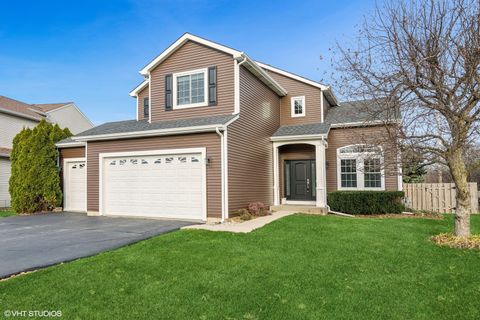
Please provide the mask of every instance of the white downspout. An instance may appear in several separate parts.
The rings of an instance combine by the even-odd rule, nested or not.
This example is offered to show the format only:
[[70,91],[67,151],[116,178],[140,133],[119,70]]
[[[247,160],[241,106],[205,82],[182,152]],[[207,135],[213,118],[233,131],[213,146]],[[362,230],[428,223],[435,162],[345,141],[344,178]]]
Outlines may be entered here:
[[223,223],[225,220],[225,214],[226,210],[225,205],[225,157],[226,157],[225,153],[224,138],[225,140],[224,134],[220,131],[220,127],[216,127],[215,129],[217,134],[220,136],[221,140],[221,207],[222,205],[221,214],[221,222]]

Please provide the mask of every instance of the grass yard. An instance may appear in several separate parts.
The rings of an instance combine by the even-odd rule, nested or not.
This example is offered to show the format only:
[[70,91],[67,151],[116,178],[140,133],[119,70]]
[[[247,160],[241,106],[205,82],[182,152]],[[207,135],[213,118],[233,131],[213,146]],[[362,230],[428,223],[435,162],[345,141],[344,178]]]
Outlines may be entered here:
[[17,214],[13,211],[10,211],[0,210],[0,218],[5,217],[7,217],[16,215]]
[[[0,315],[6,310],[61,310],[64,319],[325,319],[480,319],[480,251],[459,250],[436,246],[427,240],[429,236],[450,230],[453,224],[452,216],[442,220],[412,219],[368,219],[296,215],[279,220],[250,234],[235,234],[193,230],[170,233],[121,249],[46,269],[27,275],[0,282]],[[480,215],[472,218],[473,231],[480,234]]]

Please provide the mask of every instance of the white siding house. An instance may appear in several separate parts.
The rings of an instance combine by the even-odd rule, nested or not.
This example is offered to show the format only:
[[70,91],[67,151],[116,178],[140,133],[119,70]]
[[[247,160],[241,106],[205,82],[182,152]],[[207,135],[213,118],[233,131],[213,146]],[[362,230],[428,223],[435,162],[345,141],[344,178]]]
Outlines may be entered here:
[[50,104],[29,104],[2,96],[0,96],[0,208],[10,206],[10,196],[8,191],[10,174],[11,169],[9,157],[12,147],[14,137],[24,128],[34,128],[43,118],[52,123],[56,123],[62,128],[68,128],[74,135],[94,127],[90,121],[78,108],[73,102]]

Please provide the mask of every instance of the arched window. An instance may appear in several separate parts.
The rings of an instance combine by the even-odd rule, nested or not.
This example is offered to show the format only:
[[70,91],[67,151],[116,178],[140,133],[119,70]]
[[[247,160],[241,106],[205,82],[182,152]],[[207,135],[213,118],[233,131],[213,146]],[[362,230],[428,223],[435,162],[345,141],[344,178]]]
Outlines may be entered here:
[[379,146],[363,144],[350,145],[337,149],[337,170],[338,190],[384,190],[385,186],[383,165],[384,161],[382,148]]

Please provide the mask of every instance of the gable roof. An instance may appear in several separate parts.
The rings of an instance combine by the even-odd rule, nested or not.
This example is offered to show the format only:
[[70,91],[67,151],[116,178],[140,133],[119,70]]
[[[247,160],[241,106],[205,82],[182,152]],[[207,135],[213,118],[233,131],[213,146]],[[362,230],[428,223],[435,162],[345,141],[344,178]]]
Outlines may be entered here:
[[[242,63],[245,67],[275,92],[280,96],[285,96],[288,92],[243,52],[231,48],[206,39],[187,33],[185,33],[171,45],[159,55],[143,68],[140,72],[143,76],[148,76],[151,70],[156,67],[187,42],[192,41],[231,55],[233,59],[237,60],[238,63]],[[130,95],[140,87],[138,85],[130,94]]]
[[329,88],[329,87],[320,83],[298,75],[272,66],[258,61],[255,61],[259,66],[267,70],[272,71],[285,76],[296,80],[324,90],[330,89]]
[[66,102],[64,103],[55,103],[37,104],[32,104],[32,106],[38,107],[41,111],[45,112],[49,112],[57,109],[70,104],[73,104],[73,102]]
[[330,87],[313,80],[304,77],[272,66],[255,60],[255,63],[265,70],[271,71],[292,79],[296,80],[315,87],[320,89],[324,92],[325,96],[331,105],[335,106],[338,105],[337,99]]
[[145,80],[132,90],[129,94],[130,96],[135,97],[137,96],[139,92],[143,90],[149,83],[149,81],[150,80],[146,79]]
[[4,96],[0,96],[0,112],[2,112],[21,117],[36,121],[40,121],[44,118],[41,113],[43,112],[38,108],[29,104],[13,99]]
[[143,68],[139,73],[145,76],[148,75],[149,71],[150,71],[167,58],[188,41],[193,41],[207,46],[234,56],[238,56],[241,52],[237,50],[228,47],[217,43],[194,35],[189,33],[185,33],[179,38],[159,55],[155,58]]

